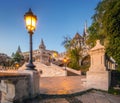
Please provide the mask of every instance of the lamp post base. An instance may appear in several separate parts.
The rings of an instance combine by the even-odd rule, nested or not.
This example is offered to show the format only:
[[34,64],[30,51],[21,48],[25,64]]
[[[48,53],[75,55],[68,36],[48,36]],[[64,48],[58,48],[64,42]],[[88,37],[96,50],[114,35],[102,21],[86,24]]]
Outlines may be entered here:
[[27,67],[26,70],[35,70],[35,71],[37,70],[33,68],[35,68],[35,65],[32,63],[30,63],[25,66]]

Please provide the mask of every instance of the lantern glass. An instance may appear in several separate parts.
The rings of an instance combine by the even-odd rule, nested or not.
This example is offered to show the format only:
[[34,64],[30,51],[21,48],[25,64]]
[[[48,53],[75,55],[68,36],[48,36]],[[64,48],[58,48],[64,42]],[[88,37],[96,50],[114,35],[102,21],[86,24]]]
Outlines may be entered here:
[[28,32],[32,32],[35,31],[36,28],[37,18],[35,15],[33,15],[32,11],[29,11],[29,13],[28,11],[24,17],[26,25],[26,27],[28,31]]
[[67,63],[67,58],[65,58],[63,59],[64,63]]

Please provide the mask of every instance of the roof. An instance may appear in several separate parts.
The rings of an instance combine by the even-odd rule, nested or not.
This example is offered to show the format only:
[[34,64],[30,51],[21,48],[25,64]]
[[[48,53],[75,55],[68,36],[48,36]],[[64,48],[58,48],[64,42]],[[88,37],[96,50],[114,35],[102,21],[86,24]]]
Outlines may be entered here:
[[72,39],[79,39],[84,38],[78,33],[76,33],[75,37]]

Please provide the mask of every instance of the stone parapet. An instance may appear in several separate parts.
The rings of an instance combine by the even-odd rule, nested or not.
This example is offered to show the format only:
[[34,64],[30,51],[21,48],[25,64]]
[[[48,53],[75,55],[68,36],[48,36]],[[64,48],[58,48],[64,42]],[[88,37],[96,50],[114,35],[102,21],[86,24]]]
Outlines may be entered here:
[[11,79],[1,80],[0,87],[0,91],[2,92],[1,103],[12,103],[17,100],[21,100],[25,98],[28,98],[29,96],[28,88],[30,88],[27,86],[31,85],[29,83],[29,78],[25,77],[18,78],[20,77],[16,78],[16,76],[14,79],[10,78]]
[[25,71],[20,72],[20,71],[17,73],[3,73],[3,76],[0,72],[0,76],[1,78],[3,77],[5,78],[1,79],[0,84],[0,90],[2,93],[1,103],[13,103],[15,101],[21,101],[27,98],[33,98],[39,94],[40,92],[39,81],[40,77],[40,73],[37,71],[23,70]]

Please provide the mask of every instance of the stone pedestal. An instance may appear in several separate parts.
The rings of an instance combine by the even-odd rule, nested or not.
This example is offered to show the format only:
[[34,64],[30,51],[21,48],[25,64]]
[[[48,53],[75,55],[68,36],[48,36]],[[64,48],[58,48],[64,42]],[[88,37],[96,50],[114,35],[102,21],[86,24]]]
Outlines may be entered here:
[[105,66],[105,47],[101,45],[99,40],[96,41],[96,46],[92,48],[89,52],[91,59],[91,65],[88,72],[87,73],[87,87],[98,89],[105,90],[106,92],[109,88],[110,84],[111,72],[107,70],[107,68]]

